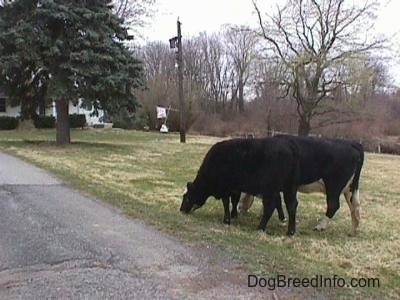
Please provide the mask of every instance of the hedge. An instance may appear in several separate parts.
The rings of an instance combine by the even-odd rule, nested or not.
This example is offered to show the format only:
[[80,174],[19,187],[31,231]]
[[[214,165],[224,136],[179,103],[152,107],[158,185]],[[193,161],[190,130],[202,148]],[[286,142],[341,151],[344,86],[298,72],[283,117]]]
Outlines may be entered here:
[[68,116],[70,117],[69,118],[70,128],[83,128],[85,125],[86,127],[86,118],[85,114],[72,114]]
[[56,120],[54,116],[41,116],[37,115],[33,120],[35,128],[55,128],[55,124]]
[[1,116],[0,117],[0,130],[12,130],[17,128],[19,123],[19,119],[17,117]]

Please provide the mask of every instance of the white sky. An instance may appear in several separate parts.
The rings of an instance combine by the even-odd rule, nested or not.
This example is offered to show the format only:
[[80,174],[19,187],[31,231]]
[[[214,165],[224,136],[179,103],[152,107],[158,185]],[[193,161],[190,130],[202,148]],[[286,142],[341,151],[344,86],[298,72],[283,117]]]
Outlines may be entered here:
[[[141,32],[146,41],[160,40],[168,42],[169,38],[176,36],[176,23],[178,16],[182,24],[182,34],[183,38],[196,35],[200,32],[211,32],[219,31],[223,24],[227,24],[248,25],[253,27],[257,27],[257,18],[254,11],[251,0],[156,0],[156,12],[148,24]],[[400,84],[400,57],[400,36],[400,23],[399,19],[400,5],[400,0],[381,0],[381,5],[376,22],[375,27],[378,32],[382,32],[386,34],[390,37],[397,33],[397,37],[391,40],[396,42],[394,46],[397,54],[393,61],[391,71],[397,83]],[[284,4],[286,0],[258,0],[259,7],[263,7],[265,2],[273,6],[275,2]],[[351,1],[357,2],[357,0],[346,0]],[[266,12],[263,8],[261,11]]]

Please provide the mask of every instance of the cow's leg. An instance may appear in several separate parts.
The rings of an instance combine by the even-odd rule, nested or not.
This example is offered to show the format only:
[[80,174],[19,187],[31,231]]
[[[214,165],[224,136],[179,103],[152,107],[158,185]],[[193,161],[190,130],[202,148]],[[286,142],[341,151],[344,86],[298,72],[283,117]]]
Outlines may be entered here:
[[[354,211],[354,215],[353,234],[355,235],[359,232],[360,216],[360,208],[359,191],[357,188],[352,195],[351,201],[353,205]],[[353,215],[352,216],[353,218]]]
[[298,204],[297,197],[297,191],[295,190],[286,190],[288,191],[284,191],[284,199],[288,214],[289,219],[287,235],[292,236],[295,234],[296,230],[296,213]]
[[263,208],[263,214],[260,222],[257,228],[259,230],[265,231],[267,223],[271,217],[276,206],[276,202],[273,194],[266,194],[262,196]]
[[[353,178],[353,173],[338,173],[328,179],[322,179],[325,183],[326,190],[327,210],[324,218],[320,222],[314,229],[319,231],[326,230],[331,220],[340,206],[340,194],[345,192],[349,186],[350,183]],[[352,199],[349,201],[345,200],[349,203],[350,211],[354,210],[354,204]],[[359,207],[357,200],[357,211],[358,212],[354,213],[359,215]]]
[[278,194],[277,192],[275,202],[276,200],[276,206],[278,214],[279,220],[284,223],[286,220],[282,206],[282,200],[279,192]]
[[321,231],[322,231],[326,230],[331,220],[340,206],[340,200],[339,202],[340,193],[340,189],[334,188],[336,189],[329,189],[327,185],[327,208],[326,213],[322,220],[315,226],[314,230]]
[[229,208],[230,201],[230,197],[229,196],[226,196],[222,197],[222,200],[224,208],[224,216],[223,223],[229,225],[231,220]]
[[231,201],[232,205],[231,214],[231,219],[234,219],[238,217],[238,205],[240,198],[241,193],[239,192],[232,192],[231,195]]
[[353,195],[349,189],[347,189],[344,193],[345,198],[348,205],[350,209],[352,222],[352,235],[357,235],[359,231],[360,215],[359,190],[355,190],[354,194]]

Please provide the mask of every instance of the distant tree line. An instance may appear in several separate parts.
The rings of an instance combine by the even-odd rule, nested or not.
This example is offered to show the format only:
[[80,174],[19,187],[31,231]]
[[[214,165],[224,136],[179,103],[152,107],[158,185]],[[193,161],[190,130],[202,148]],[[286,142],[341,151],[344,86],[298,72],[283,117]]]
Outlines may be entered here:
[[[378,2],[366,1],[358,5],[350,5],[344,0],[316,1],[288,0],[285,5],[278,6],[274,14],[267,16],[253,3],[260,24],[259,28],[226,25],[217,33],[202,33],[196,36],[184,38],[183,48],[184,54],[185,101],[189,109],[187,124],[195,123],[193,129],[201,129],[207,125],[220,126],[212,120],[230,120],[237,117],[237,123],[245,123],[245,119],[257,118],[256,126],[266,129],[285,130],[304,135],[342,124],[356,124],[368,118],[362,112],[371,98],[393,97],[396,90],[392,87],[385,63],[379,56],[380,52],[386,45],[386,39],[372,35],[371,28]],[[138,56],[144,61],[148,86],[148,90],[140,94],[141,112],[153,127],[156,123],[154,106],[161,105],[177,107],[177,81],[174,51],[169,48],[167,42],[151,42],[137,49]],[[177,120],[173,119],[172,123],[176,125]]]
[[[379,1],[352,2],[341,0],[288,0],[266,15],[260,1],[252,1],[259,27],[255,28],[227,24],[219,32],[198,34],[192,37],[183,37],[184,83],[184,94],[186,109],[186,123],[193,131],[221,135],[250,131],[282,131],[306,135],[313,133],[341,135],[371,132],[375,130],[374,134],[398,132],[399,93],[391,84],[386,65],[380,54],[387,45],[387,39],[375,36],[371,30]],[[8,93],[10,104],[21,104],[23,117],[29,117],[54,101],[57,109],[57,143],[62,144],[70,142],[67,108],[68,102],[78,103],[79,98],[86,108],[102,109],[113,122],[127,128],[158,127],[155,107],[159,105],[171,108],[167,123],[172,130],[179,128],[176,53],[165,41],[136,46],[129,32],[139,36],[141,27],[151,13],[155,0],[98,0],[94,1],[26,0],[0,0],[0,84]]]

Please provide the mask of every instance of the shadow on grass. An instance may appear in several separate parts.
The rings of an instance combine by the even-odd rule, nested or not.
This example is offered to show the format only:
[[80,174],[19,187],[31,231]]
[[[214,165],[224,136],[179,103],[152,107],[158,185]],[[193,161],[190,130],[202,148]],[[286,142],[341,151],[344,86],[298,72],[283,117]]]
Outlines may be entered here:
[[25,139],[21,140],[0,141],[0,144],[7,146],[23,147],[25,146],[32,145],[40,147],[48,147],[67,148],[71,148],[80,147],[84,148],[103,149],[108,149],[112,150],[116,149],[120,149],[128,146],[113,143],[95,142],[77,141],[73,141],[69,144],[60,146],[61,145],[57,145],[55,141],[45,140],[36,140]]

